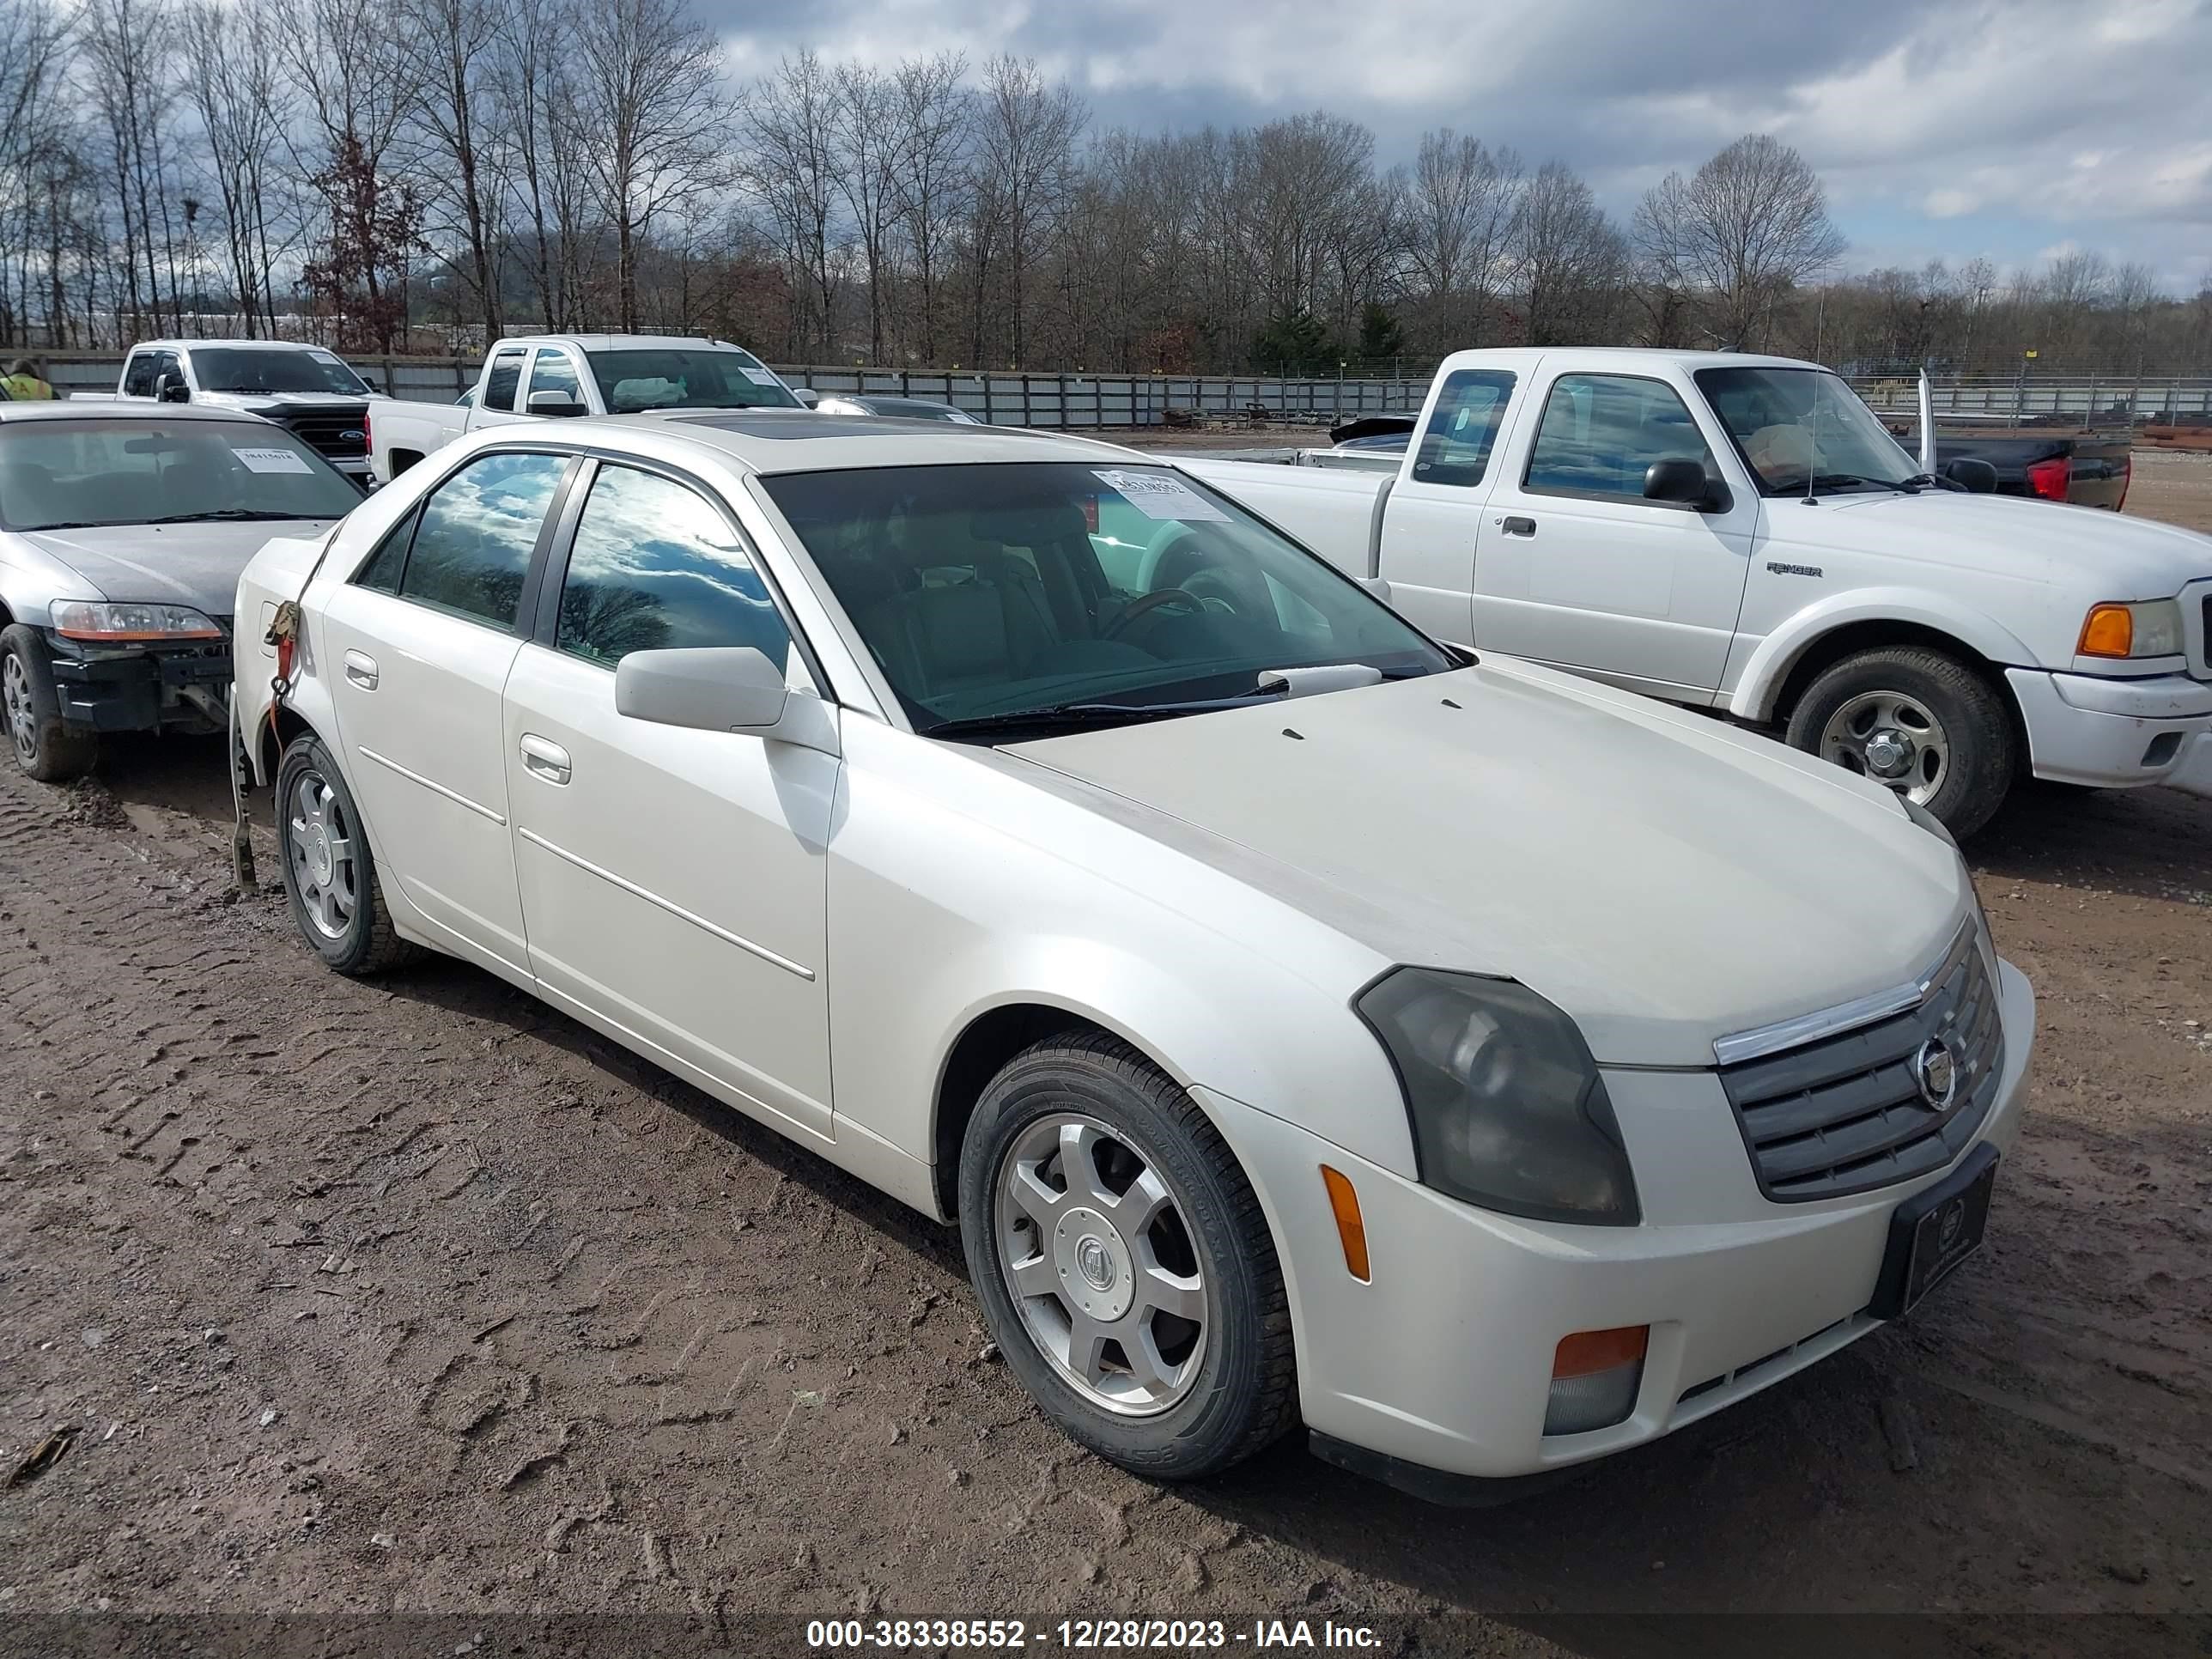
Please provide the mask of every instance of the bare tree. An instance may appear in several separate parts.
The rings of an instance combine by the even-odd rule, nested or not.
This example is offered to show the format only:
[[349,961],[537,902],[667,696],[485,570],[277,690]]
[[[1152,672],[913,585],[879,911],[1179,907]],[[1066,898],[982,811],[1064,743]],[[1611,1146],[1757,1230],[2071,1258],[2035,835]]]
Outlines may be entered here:
[[293,118],[289,88],[277,73],[273,32],[281,24],[269,0],[198,0],[183,13],[182,33],[186,78],[199,124],[205,172],[214,181],[222,220],[225,264],[246,337],[276,330],[274,266],[283,247],[281,228],[272,237],[272,219],[279,210],[277,171],[286,127]]
[[1015,363],[1025,362],[1027,279],[1056,215],[1068,197],[1074,169],[1073,145],[1087,119],[1087,109],[1065,82],[1048,84],[1034,60],[1000,54],[986,63],[979,99],[974,165],[976,181],[975,287],[977,322],[975,355],[980,362],[987,356],[984,325],[987,279],[994,263],[1002,282],[1005,341]]
[[900,134],[891,179],[893,210],[908,255],[916,291],[916,345],[925,363],[939,361],[939,305],[947,248],[966,210],[974,98],[963,83],[968,64],[958,52],[941,52],[930,58],[902,61],[896,72],[896,113]]
[[484,117],[491,112],[499,40],[507,18],[505,0],[399,0],[416,100],[409,146],[433,219],[431,230],[447,264],[470,292],[488,342],[499,335],[502,317],[498,253],[505,190],[497,127],[487,131]]
[[1405,197],[1406,252],[1416,294],[1430,302],[1430,324],[1456,345],[1474,345],[1500,283],[1523,183],[1523,165],[1510,149],[1491,152],[1476,137],[1446,128],[1424,133]]
[[597,200],[616,237],[617,308],[622,329],[638,330],[637,262],[640,241],[679,197],[717,183],[729,106],[722,88],[720,49],[714,34],[689,15],[681,0],[594,0],[579,12],[574,43],[580,56],[578,90]]
[[791,321],[792,344],[802,352],[827,355],[834,342],[836,263],[842,235],[836,212],[839,191],[836,131],[836,91],[833,75],[811,51],[802,51],[756,85],[742,112],[742,130],[748,144],[742,175],[747,191],[768,220],[792,284],[795,308]]
[[135,325],[163,328],[162,276],[167,276],[169,313],[182,328],[173,192],[176,179],[174,77],[167,71],[177,38],[177,17],[167,0],[88,0],[79,17],[81,62],[106,142],[106,168],[120,214],[125,302]]
[[1832,262],[1846,245],[1828,218],[1820,179],[1796,149],[1764,133],[1739,138],[1703,164],[1689,179],[1673,173],[1644,198],[1634,220],[1634,241],[1653,281],[1710,307],[1711,331],[1719,343],[1741,349],[1762,338],[1779,296]]
[[[52,0],[0,0],[0,241],[13,255],[0,337],[27,342],[33,287],[42,288],[50,337],[58,344],[67,324],[63,282],[64,222],[60,210],[65,192],[73,212],[88,179],[78,154],[78,137],[68,122],[61,79],[70,49],[68,22]],[[43,283],[34,270],[34,258],[42,251],[46,257]]]
[[1589,185],[1562,163],[1547,163],[1529,182],[1517,216],[1510,250],[1516,295],[1522,307],[1525,340],[1531,344],[1569,343],[1607,337],[1617,324],[1617,301],[1627,269],[1627,245],[1596,203]]
[[840,66],[833,76],[830,125],[837,185],[854,229],[868,299],[870,362],[883,363],[885,353],[887,257],[896,215],[896,182],[902,170],[905,133],[901,125],[899,90],[894,78],[871,66],[854,64]]

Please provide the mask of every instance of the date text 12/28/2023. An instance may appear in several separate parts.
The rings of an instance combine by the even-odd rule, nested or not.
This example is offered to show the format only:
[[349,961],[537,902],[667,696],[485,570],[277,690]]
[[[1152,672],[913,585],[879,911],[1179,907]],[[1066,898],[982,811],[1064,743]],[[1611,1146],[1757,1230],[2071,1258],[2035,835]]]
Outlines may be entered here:
[[1384,1644],[1381,1633],[1364,1626],[1307,1620],[1255,1619],[1247,1624],[1214,1619],[1066,1619],[1047,1626],[1018,1620],[954,1619],[837,1620],[809,1621],[805,1637],[810,1648],[835,1650],[983,1650],[1051,1647],[1079,1651],[1245,1649],[1258,1651],[1313,1650],[1377,1650]]

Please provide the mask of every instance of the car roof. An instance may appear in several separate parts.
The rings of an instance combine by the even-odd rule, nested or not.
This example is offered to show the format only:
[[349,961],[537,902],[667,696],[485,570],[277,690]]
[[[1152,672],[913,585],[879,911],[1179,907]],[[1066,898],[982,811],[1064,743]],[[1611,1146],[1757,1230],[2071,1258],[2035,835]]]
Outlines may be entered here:
[[858,468],[1066,460],[1157,464],[1159,459],[1097,439],[1030,429],[962,425],[927,419],[825,415],[808,409],[678,410],[596,417],[567,423],[568,432],[585,426],[630,429],[662,437],[677,434],[715,452],[746,471],[764,475]]
[[164,422],[176,420],[246,422],[258,424],[275,424],[247,411],[185,404],[152,404],[138,401],[110,400],[103,398],[0,403],[0,421],[93,419],[100,420],[135,420],[146,422]]
[[504,336],[494,342],[491,349],[510,347],[544,345],[565,345],[587,351],[633,349],[704,349],[741,352],[749,356],[754,354],[729,342],[702,337],[611,334],[538,334]]
[[1579,366],[1594,368],[1615,368],[1625,373],[1649,373],[1656,362],[1672,362],[1691,371],[1708,368],[1769,368],[1817,369],[1822,366],[1796,359],[1745,353],[1648,347],[1570,347],[1483,348],[1451,353],[1444,361],[1441,370],[1490,368],[1527,369],[1551,356],[1571,356]]
[[143,349],[157,349],[186,351],[216,348],[293,352],[313,352],[339,356],[333,349],[308,343],[258,338],[218,337],[215,338],[160,339],[136,342],[129,349],[133,352]]

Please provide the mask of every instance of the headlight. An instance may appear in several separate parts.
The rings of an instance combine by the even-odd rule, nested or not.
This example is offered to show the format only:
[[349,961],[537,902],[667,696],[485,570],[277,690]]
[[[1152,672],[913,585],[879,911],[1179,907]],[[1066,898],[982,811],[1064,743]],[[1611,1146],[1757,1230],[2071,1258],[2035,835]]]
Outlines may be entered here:
[[161,604],[76,601],[56,603],[49,610],[54,631],[69,639],[100,643],[122,643],[179,640],[218,640],[224,637],[222,630],[205,615],[191,608]]
[[1640,1218],[1632,1176],[1601,1077],[1579,1030],[1562,1011],[1516,982],[1416,968],[1395,969],[1362,994],[1355,1005],[1391,1055],[1403,1085],[1423,1184],[1484,1208],[1538,1219],[1632,1226]]
[[2079,655],[2115,659],[2152,658],[2179,654],[2184,650],[2181,609],[2178,600],[2171,599],[2142,602],[2100,604],[2092,607],[2084,621],[2076,651]]

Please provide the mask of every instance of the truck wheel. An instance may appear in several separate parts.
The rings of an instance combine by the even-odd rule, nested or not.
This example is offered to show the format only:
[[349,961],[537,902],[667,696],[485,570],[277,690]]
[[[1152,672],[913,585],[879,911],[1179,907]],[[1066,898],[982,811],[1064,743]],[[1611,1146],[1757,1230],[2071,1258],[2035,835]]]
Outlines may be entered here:
[[415,957],[417,948],[398,934],[382,897],[371,849],[353,799],[332,757],[313,733],[301,733],[284,750],[276,787],[276,825],[287,894],[299,933],[330,968],[347,976],[367,976],[401,964]]
[[1981,828],[2002,805],[2014,775],[2015,738],[2002,695],[1982,674],[1951,655],[1923,647],[1895,647],[1856,653],[1829,666],[1809,686],[1791,714],[1786,733],[1790,744],[1886,785],[1929,811],[1961,840]]
[[1120,1467],[1151,1479],[1181,1480],[1212,1474],[1258,1451],[1289,1427],[1296,1414],[1291,1324],[1280,1266],[1255,1195],[1224,1144],[1189,1096],[1118,1038],[1071,1036],[1039,1043],[1014,1058],[988,1086],[965,1131],[960,1164],[960,1221],[968,1263],[985,1320],[1014,1375],[1067,1436]]
[[63,720],[46,641],[33,627],[15,623],[0,631],[0,713],[3,711],[15,763],[29,776],[42,782],[64,782],[88,772],[97,757],[97,734]]

